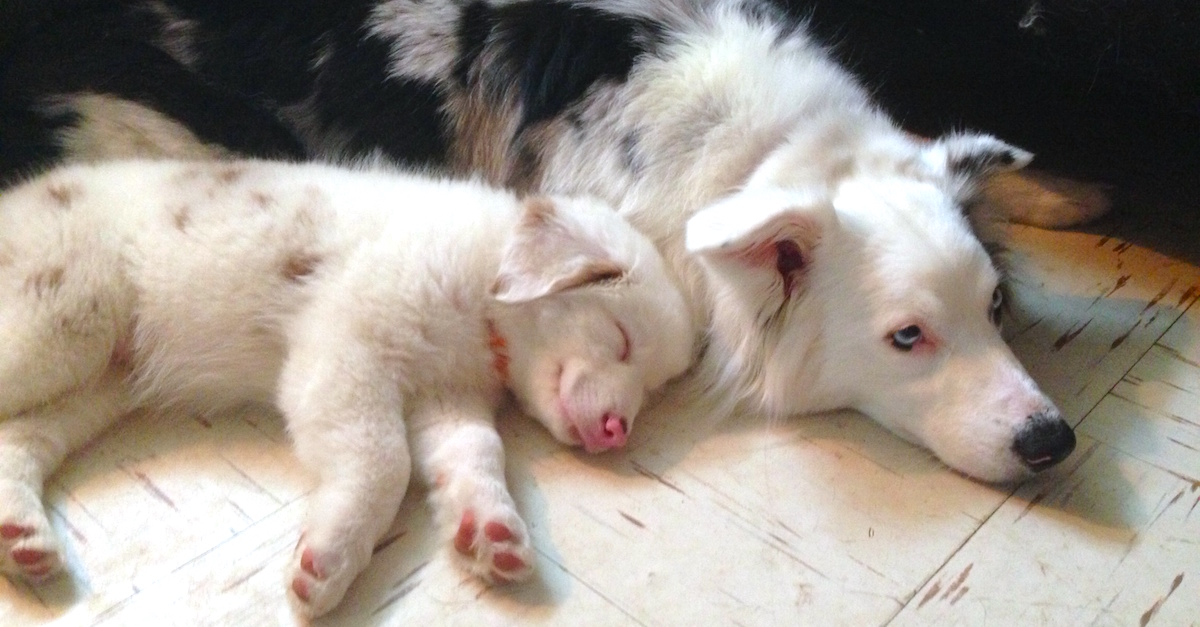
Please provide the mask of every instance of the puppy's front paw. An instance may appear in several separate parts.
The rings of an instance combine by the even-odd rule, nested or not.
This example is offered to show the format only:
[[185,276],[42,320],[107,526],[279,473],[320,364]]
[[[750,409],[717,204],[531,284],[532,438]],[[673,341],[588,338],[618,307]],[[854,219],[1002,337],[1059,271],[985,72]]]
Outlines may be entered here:
[[453,548],[466,568],[474,574],[494,583],[503,583],[527,579],[532,572],[532,550],[528,542],[528,535],[523,522],[517,516],[507,522],[495,519],[478,521],[473,510],[468,510],[463,513],[453,539]]
[[23,484],[10,482],[0,483],[0,572],[34,583],[39,583],[49,579],[61,571],[62,562],[61,553],[55,533],[47,517],[43,506],[36,493]]
[[493,583],[501,584],[527,579],[533,572],[533,549],[529,547],[529,536],[520,518],[506,522],[498,520],[486,520],[480,524],[471,509],[463,513],[454,537],[454,549],[464,566],[471,572]]
[[502,583],[525,580],[533,571],[533,553],[527,528],[517,511],[503,483],[462,477],[434,493],[433,502],[445,537],[450,538],[455,557],[462,567],[489,582]]
[[349,567],[346,559],[333,549],[323,549],[309,545],[303,533],[294,554],[289,587],[294,603],[300,614],[309,617],[316,617],[327,613],[339,603],[357,574],[357,570]]

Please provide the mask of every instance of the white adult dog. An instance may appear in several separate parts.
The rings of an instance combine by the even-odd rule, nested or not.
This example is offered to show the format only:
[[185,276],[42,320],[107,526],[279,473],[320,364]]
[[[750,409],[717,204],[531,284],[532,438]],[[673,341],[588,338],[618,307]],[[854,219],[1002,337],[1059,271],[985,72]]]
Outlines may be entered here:
[[[989,177],[1024,167],[1032,155],[987,135],[962,133],[931,140],[912,137],[872,104],[865,90],[796,25],[760,3],[731,0],[634,2],[476,3],[460,12],[397,0],[376,11],[373,35],[392,43],[392,76],[441,80],[456,120],[453,153],[463,171],[484,171],[493,180],[535,190],[592,194],[610,201],[640,230],[655,240],[683,282],[696,324],[708,330],[704,369],[725,390],[776,417],[841,408],[858,409],[903,437],[929,448],[949,466],[986,481],[1016,481],[1063,460],[1076,446],[1073,431],[1001,339],[1002,275],[972,226],[974,202]],[[557,115],[547,117],[530,107],[543,102],[528,86],[553,91],[528,68],[555,67],[551,34],[526,45],[514,39],[524,20],[548,9],[603,12],[564,30],[583,34],[588,23],[622,44],[607,47],[630,56],[624,75],[611,67]]]
[[275,402],[283,413],[299,459],[318,479],[289,578],[292,597],[304,613],[321,614],[335,605],[367,562],[403,498],[413,462],[429,486],[439,529],[466,568],[487,579],[503,581],[527,577],[532,565],[530,538],[505,485],[503,453],[492,419],[506,387],[560,441],[597,452],[622,445],[647,392],[683,372],[692,360],[695,333],[681,296],[655,247],[607,206],[590,200],[537,197],[524,199],[477,184],[436,181],[388,172],[353,172],[317,165],[128,162],[61,168],[0,196],[0,475],[0,571],[35,581],[59,571],[63,558],[41,501],[43,482],[67,455],[135,407],[175,407],[209,413],[247,402]]

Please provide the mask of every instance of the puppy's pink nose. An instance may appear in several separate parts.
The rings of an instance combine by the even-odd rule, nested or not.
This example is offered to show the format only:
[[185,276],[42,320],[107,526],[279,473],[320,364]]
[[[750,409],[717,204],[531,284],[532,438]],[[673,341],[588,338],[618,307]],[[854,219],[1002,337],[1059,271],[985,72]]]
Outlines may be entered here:
[[621,447],[625,445],[627,440],[628,426],[628,422],[622,417],[616,414],[610,412],[605,414],[602,419],[603,424],[602,435],[602,441],[605,447],[609,448],[616,447]]

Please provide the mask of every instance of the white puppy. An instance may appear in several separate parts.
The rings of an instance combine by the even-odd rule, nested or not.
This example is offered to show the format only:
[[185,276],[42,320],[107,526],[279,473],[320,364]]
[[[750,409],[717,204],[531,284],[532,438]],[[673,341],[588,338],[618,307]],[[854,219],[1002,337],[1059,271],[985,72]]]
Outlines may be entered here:
[[318,165],[129,162],[59,169],[0,196],[0,473],[0,571],[36,582],[60,570],[62,554],[41,502],[43,483],[68,454],[135,407],[169,407],[208,413],[247,402],[274,402],[284,414],[299,458],[318,479],[289,580],[293,598],[304,614],[321,614],[337,604],[391,522],[409,482],[413,459],[428,485],[440,529],[468,570],[491,580],[521,579],[531,571],[529,535],[505,486],[503,452],[492,420],[506,389],[559,440],[595,452],[622,445],[647,392],[683,372],[691,361],[695,332],[680,294],[652,243],[629,227],[611,208],[588,200],[536,197],[524,199],[479,184],[436,181],[388,172],[356,172]]

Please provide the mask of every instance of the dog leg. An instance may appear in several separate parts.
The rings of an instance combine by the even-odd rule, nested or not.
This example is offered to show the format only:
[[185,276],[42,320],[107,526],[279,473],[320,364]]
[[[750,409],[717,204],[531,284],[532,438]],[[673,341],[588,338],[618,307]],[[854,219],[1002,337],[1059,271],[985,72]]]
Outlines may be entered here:
[[375,546],[392,523],[409,483],[411,464],[397,383],[380,374],[388,370],[373,361],[368,350],[348,344],[332,350],[319,341],[294,349],[283,371],[279,404],[287,418],[298,458],[317,478],[317,485],[309,498],[308,514],[293,558],[288,579],[291,598],[300,614],[314,617],[326,613],[340,602],[353,580],[367,566]]
[[43,484],[69,453],[83,445],[131,409],[131,396],[123,372],[113,369],[83,389],[66,395],[50,403],[0,422],[0,558],[0,572],[37,583],[57,573],[62,567],[61,550],[42,503]]
[[533,555],[528,531],[507,488],[504,472],[504,455],[501,441],[495,430],[491,406],[481,402],[477,405],[462,404],[457,398],[454,404],[433,403],[416,411],[411,418],[414,431],[414,453],[420,472],[430,488],[430,498],[439,532],[454,549],[453,554],[462,567],[487,581],[500,583],[525,579],[532,573]]
[[65,392],[83,387],[114,364],[119,343],[120,321],[129,319],[133,298],[117,277],[105,267],[93,268],[85,267],[90,260],[80,255],[81,259],[56,264],[49,262],[34,272],[0,266],[0,418],[14,416],[55,399]]

